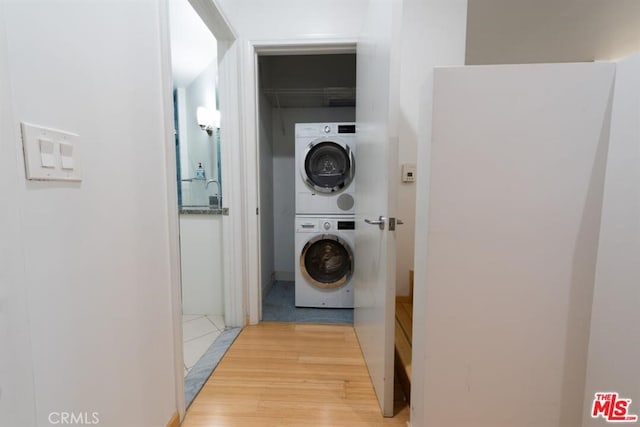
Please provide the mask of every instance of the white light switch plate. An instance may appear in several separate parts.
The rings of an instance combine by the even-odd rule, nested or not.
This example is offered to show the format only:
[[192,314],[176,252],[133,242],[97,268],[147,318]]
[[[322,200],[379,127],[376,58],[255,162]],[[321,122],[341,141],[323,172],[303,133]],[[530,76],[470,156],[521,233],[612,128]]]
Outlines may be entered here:
[[[26,177],[31,180],[45,180],[82,181],[82,176],[78,154],[78,145],[79,135],[72,133],[38,126],[22,122],[21,124],[23,147],[25,157]],[[50,150],[50,141],[54,149]]]

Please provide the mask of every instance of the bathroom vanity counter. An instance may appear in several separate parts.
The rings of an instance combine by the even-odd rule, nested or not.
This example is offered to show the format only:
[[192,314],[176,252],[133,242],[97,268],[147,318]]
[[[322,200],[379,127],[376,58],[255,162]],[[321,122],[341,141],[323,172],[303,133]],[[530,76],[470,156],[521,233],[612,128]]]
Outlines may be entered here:
[[205,206],[191,206],[185,205],[179,208],[179,214],[198,215],[228,215],[228,208],[221,208]]

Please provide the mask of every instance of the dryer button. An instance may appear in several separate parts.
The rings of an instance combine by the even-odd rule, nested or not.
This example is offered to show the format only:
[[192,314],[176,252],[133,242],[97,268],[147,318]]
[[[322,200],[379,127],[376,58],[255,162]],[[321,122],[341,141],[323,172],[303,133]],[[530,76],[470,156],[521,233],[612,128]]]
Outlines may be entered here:
[[331,129],[330,126],[324,126],[324,132],[326,133],[330,133]]
[[331,223],[327,221],[328,222],[324,222],[323,227],[326,231],[327,230],[331,229]]

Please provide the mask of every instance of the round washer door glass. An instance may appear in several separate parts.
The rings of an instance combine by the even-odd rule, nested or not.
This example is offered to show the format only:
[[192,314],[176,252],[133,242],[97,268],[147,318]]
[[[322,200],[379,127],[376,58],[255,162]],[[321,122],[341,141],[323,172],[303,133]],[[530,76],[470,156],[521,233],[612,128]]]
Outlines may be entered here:
[[347,187],[352,181],[354,174],[354,161],[352,152],[348,149],[333,141],[324,141],[311,144],[305,156],[303,173],[305,182],[314,189],[319,192],[328,193],[341,191]]
[[321,289],[335,289],[340,287],[347,283],[351,277],[353,270],[353,254],[351,250],[343,240],[336,236],[330,235],[323,235],[310,240],[305,246],[301,254],[301,270],[309,282],[314,286]]

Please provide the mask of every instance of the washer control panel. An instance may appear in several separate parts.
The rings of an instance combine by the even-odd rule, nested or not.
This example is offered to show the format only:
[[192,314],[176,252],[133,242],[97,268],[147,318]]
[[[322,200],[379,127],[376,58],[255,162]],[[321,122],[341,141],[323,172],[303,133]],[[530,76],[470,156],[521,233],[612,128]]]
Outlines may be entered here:
[[320,233],[334,230],[338,230],[342,231],[347,230],[355,230],[355,220],[351,217],[328,218],[306,217],[296,217],[295,224],[295,229],[297,233]]

